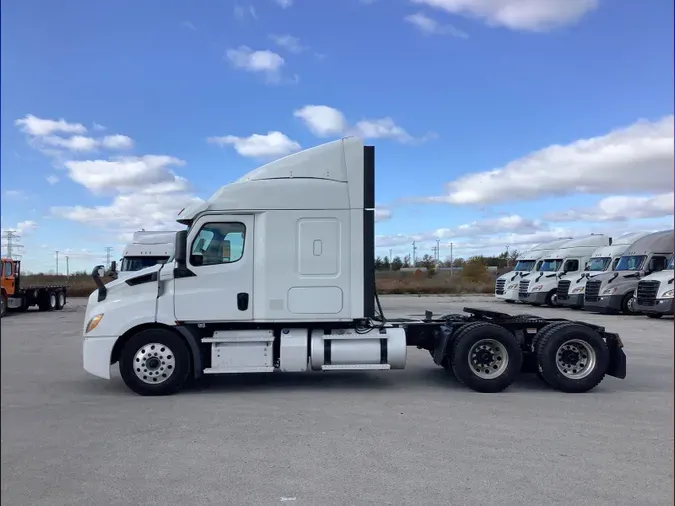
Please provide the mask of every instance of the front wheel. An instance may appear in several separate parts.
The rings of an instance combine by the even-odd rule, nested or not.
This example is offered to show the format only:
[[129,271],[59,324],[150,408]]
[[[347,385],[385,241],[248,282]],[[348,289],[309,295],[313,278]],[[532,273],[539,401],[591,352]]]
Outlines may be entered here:
[[120,373],[126,385],[137,394],[145,396],[152,396],[169,395],[178,391],[185,383],[191,371],[189,350],[183,338],[172,331],[167,329],[149,329],[140,332],[129,339],[123,348],[120,358]]
[[621,306],[622,312],[627,315],[635,315],[638,313],[635,307],[635,303],[634,292],[630,292],[623,296]]
[[647,317],[654,319],[657,319],[662,318],[663,314],[655,313],[646,313]]
[[557,289],[553,289],[547,294],[545,304],[550,307],[558,307]]

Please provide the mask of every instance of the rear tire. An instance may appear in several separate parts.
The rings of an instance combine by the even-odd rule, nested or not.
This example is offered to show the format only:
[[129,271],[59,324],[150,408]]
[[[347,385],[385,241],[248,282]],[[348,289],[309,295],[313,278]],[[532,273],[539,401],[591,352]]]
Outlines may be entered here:
[[589,391],[596,387],[604,378],[610,362],[609,351],[606,344],[600,335],[594,330],[582,324],[571,322],[553,323],[545,327],[540,332],[536,344],[537,367],[543,378],[550,386],[558,390],[569,393],[581,393]]
[[494,324],[485,322],[476,322],[467,325],[459,330],[453,341],[451,358],[452,370],[459,381],[475,391],[485,393],[494,393],[503,391],[511,385],[521,371],[523,362],[523,356],[518,339],[510,332],[504,328]]
[[42,293],[40,297],[38,303],[38,307],[40,311],[53,311],[56,307],[57,301],[57,297],[56,293],[52,291]]
[[3,294],[4,295],[0,295],[0,318],[4,317],[6,315],[7,309],[7,297]]
[[136,393],[143,396],[158,396],[174,394],[185,384],[191,370],[190,352],[184,339],[169,329],[146,329],[131,337],[125,344],[122,350],[119,362],[120,373],[127,387]]
[[66,297],[65,292],[61,291],[58,291],[56,295],[56,301],[55,310],[61,310],[65,307],[66,303]]

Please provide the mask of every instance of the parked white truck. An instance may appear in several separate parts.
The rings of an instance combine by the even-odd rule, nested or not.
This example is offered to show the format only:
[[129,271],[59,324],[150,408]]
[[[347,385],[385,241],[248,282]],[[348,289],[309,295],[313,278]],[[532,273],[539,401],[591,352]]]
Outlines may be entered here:
[[112,364],[118,363],[122,379],[131,390],[142,395],[173,394],[189,380],[207,374],[325,371],[369,371],[405,368],[408,345],[429,351],[435,363],[450,371],[467,386],[481,392],[498,392],[508,387],[521,371],[537,372],[551,387],[571,393],[592,390],[607,375],[625,378],[626,359],[619,336],[593,324],[464,308],[465,313],[436,318],[428,311],[424,319],[386,319],[375,290],[374,148],[352,137],[310,148],[266,164],[218,190],[209,199],[181,211],[177,220],[188,228],[177,233],[173,258],[167,262],[137,271],[136,276],[102,283],[103,266],[96,267],[92,274],[98,288],[89,298],[83,324],[83,366],[92,375],[110,379]]
[[518,256],[516,264],[513,271],[504,274],[496,280],[495,289],[495,296],[503,300],[508,303],[516,302],[518,299],[519,285],[521,280],[525,279],[538,270],[541,264],[541,259],[573,238],[569,237],[556,240],[540,244]]
[[636,311],[640,312],[651,318],[660,318],[665,315],[675,316],[675,312],[673,304],[675,274],[674,257],[671,256],[667,268],[662,271],[653,273],[638,282],[637,292],[635,300],[635,305]]
[[120,261],[120,267],[117,273],[118,277],[125,278],[142,269],[167,261],[173,253],[176,231],[138,231],[133,234],[132,242],[127,245],[123,252],[123,257]]
[[594,251],[586,265],[583,272],[577,276],[568,276],[567,279],[560,279],[558,282],[557,293],[557,301],[560,306],[567,307],[574,309],[581,309],[584,305],[584,293],[586,281],[593,278],[602,273],[615,270],[620,258],[635,241],[647,235],[647,232],[636,232],[623,235],[612,241],[611,246],[601,247]]
[[622,312],[626,314],[636,314],[635,295],[639,280],[650,274],[664,270],[667,266],[670,257],[673,253],[675,236],[673,229],[649,234],[635,241],[621,257],[614,271],[601,274],[586,282],[584,301],[584,306],[586,310],[602,313],[615,314]]
[[589,258],[597,248],[610,245],[611,238],[602,234],[592,234],[587,236],[574,239],[563,244],[556,250],[546,255],[543,259],[540,268],[527,279],[519,281],[519,301],[536,306],[545,305],[554,307],[559,305],[557,298],[557,289],[559,279],[580,274]]

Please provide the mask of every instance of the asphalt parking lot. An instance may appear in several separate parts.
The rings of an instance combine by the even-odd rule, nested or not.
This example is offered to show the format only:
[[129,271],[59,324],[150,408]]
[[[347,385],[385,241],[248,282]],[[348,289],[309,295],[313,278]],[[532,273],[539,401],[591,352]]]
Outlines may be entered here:
[[440,314],[470,306],[580,319],[603,324],[623,337],[628,358],[628,376],[624,381],[608,377],[591,393],[572,395],[549,390],[534,377],[524,377],[503,394],[479,394],[460,386],[434,364],[426,351],[409,349],[409,366],[403,371],[368,373],[324,373],[257,375],[213,378],[210,384],[169,397],[141,398],[126,389],[115,368],[111,382],[88,375],[81,366],[81,331],[85,301],[72,299],[63,312],[15,314],[1,320],[2,505],[270,505],[282,503],[319,506],[344,505],[584,505],[670,505],[673,495],[673,319],[651,320],[645,317],[602,316],[570,311],[505,305],[483,297],[381,297],[386,316],[421,316],[425,308]]

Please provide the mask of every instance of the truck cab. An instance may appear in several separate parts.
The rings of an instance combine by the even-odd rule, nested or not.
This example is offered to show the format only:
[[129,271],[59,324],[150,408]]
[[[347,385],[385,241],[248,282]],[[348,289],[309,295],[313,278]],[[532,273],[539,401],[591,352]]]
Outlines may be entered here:
[[638,281],[637,293],[635,299],[635,305],[636,311],[640,312],[651,318],[660,318],[665,315],[674,315],[673,296],[675,287],[674,283],[675,279],[675,273],[674,258],[672,255],[665,270],[653,273]]
[[545,256],[539,269],[527,280],[520,281],[519,292],[519,301],[537,306],[544,305],[555,307],[559,306],[557,295],[558,281],[564,278],[568,279],[572,276],[579,275],[592,254],[599,247],[611,245],[611,238],[601,234],[591,234],[591,235],[571,240],[565,243],[558,249]]
[[168,261],[173,253],[176,232],[139,231],[134,233],[132,240],[124,249],[123,256],[119,263],[120,267],[115,276],[125,279],[132,275],[136,272],[156,265]]
[[635,241],[621,257],[613,272],[606,272],[586,281],[584,300],[584,307],[588,310],[601,313],[614,314],[621,312],[625,314],[637,314],[635,295],[640,280],[653,273],[663,271],[667,266],[670,258],[673,253],[674,232],[672,229],[649,234]]
[[518,301],[518,296],[520,281],[530,278],[531,274],[539,269],[541,265],[541,259],[570,240],[572,238],[560,238],[560,239],[538,245],[518,256],[516,265],[513,271],[504,274],[497,279],[495,285],[495,296],[510,303]]
[[614,271],[621,257],[634,241],[649,234],[645,232],[637,232],[623,235],[613,241],[611,246],[602,247],[595,250],[586,264],[583,272],[577,276],[573,276],[561,279],[558,282],[557,301],[560,306],[567,307],[574,309],[581,309],[584,305],[584,291],[587,280],[592,279],[602,273]]

